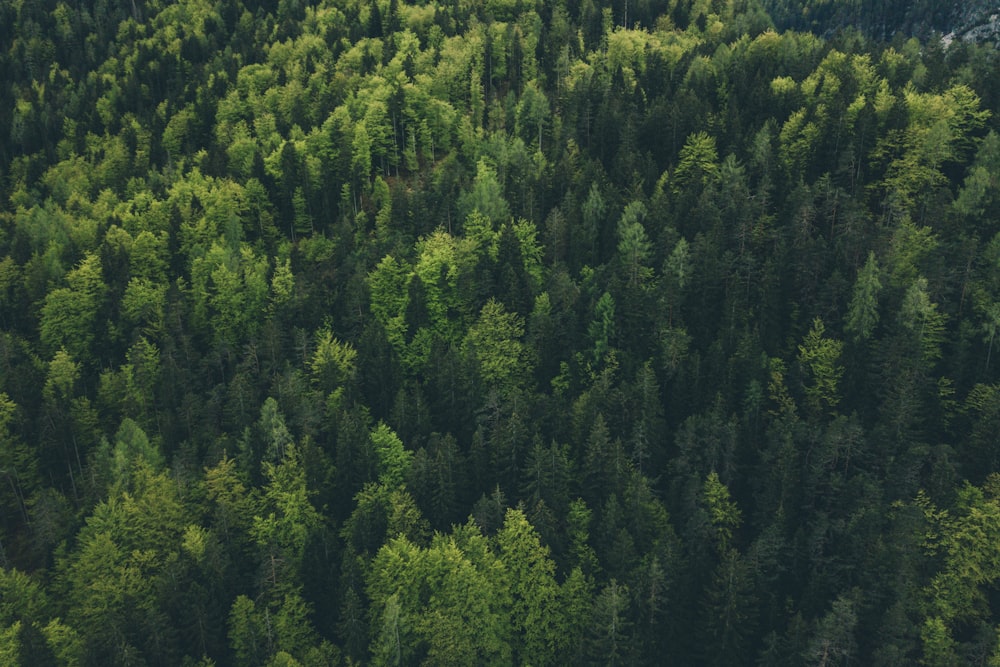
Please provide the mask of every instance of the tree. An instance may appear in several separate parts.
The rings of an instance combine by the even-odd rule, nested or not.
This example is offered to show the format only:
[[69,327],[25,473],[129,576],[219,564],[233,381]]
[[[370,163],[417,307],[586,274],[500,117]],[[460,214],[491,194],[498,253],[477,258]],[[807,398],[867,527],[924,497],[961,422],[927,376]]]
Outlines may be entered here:
[[555,565],[549,557],[547,548],[542,546],[534,529],[520,510],[508,509],[501,529],[496,536],[500,561],[505,565],[512,598],[511,614],[513,631],[517,640],[513,659],[540,665],[556,664],[570,647],[564,644],[562,610],[559,606],[560,591],[555,579]]
[[591,617],[588,653],[595,664],[614,666],[629,663],[629,637],[630,625],[625,614],[630,601],[628,587],[620,584],[613,578],[601,591],[594,600]]
[[155,336],[163,330],[166,302],[166,285],[162,283],[156,283],[144,278],[132,277],[126,287],[122,301],[122,309],[127,323],[143,334]]
[[373,664],[395,666],[402,665],[403,650],[402,639],[406,632],[406,628],[400,626],[400,609],[399,596],[396,592],[386,599],[382,615],[382,624],[377,638],[373,647]]
[[816,317],[811,328],[799,347],[799,363],[807,370],[812,382],[805,390],[808,403],[818,414],[825,411],[833,412],[840,400],[838,385],[845,369],[838,363],[843,346],[843,342],[823,337],[825,327],[821,319]]
[[653,369],[651,361],[647,361],[637,372],[632,391],[633,412],[630,438],[631,454],[636,469],[641,473],[646,459],[652,459],[654,471],[663,463],[663,452],[666,444],[662,441],[665,436],[664,429],[662,401],[660,387]]
[[289,447],[293,442],[293,437],[288,429],[284,416],[281,411],[276,400],[272,397],[268,397],[261,407],[260,416],[258,424],[263,443],[263,447],[259,457],[255,457],[253,464],[256,468],[257,459],[272,463],[280,463],[285,457]]
[[756,613],[756,601],[749,563],[733,548],[722,554],[703,599],[701,628],[703,652],[708,665],[728,665],[747,664],[746,642],[753,633]]
[[856,341],[869,339],[879,321],[878,304],[878,299],[881,288],[880,271],[874,252],[870,252],[864,265],[858,273],[848,311],[845,327],[852,335]]
[[939,510],[922,491],[917,497],[914,504],[922,511],[930,531],[923,546],[932,554],[941,554],[941,566],[924,590],[927,606],[922,633],[925,661],[929,664],[950,664],[955,660],[953,630],[956,624],[971,623],[982,620],[984,587],[1000,579],[1000,556],[988,546],[1000,530],[1000,478],[994,472],[980,489],[967,484],[959,491],[954,513]]
[[156,471],[163,470],[165,463],[164,457],[155,444],[150,441],[146,433],[135,421],[126,417],[122,422],[113,439],[113,445],[104,439],[96,454],[103,478],[107,484],[107,489],[113,494],[119,489],[127,490],[131,487],[134,476],[138,469]]
[[[888,167],[885,180],[886,193],[904,210],[914,211],[916,202],[927,197],[948,180],[940,170],[946,162],[960,159],[970,143],[971,134],[983,126],[989,112],[979,109],[980,100],[973,90],[962,84],[957,84],[939,94],[919,93],[912,88],[903,92],[910,122],[901,137],[890,135],[876,149],[876,155],[896,154]],[[897,145],[890,139],[901,139]]]
[[224,544],[240,545],[249,542],[253,517],[259,513],[256,494],[252,493],[247,487],[245,475],[238,469],[235,460],[224,455],[213,468],[206,469],[204,483],[206,496],[209,501],[213,528]]
[[590,545],[590,525],[593,513],[582,499],[577,499],[571,502],[567,516],[567,530],[570,540],[569,554],[570,562],[574,569],[579,569],[582,575],[591,578],[596,575],[599,565],[597,557],[593,549]]
[[391,489],[401,486],[409,472],[413,457],[413,453],[405,449],[397,435],[385,424],[380,422],[372,432],[370,437],[378,462],[380,483]]
[[594,420],[585,448],[583,487],[591,503],[598,503],[610,495],[623,491],[626,474],[631,466],[631,461],[620,439],[611,440],[611,435],[604,415],[599,412]]
[[597,301],[594,308],[594,317],[587,329],[587,333],[593,345],[591,362],[595,368],[599,367],[605,360],[611,349],[611,344],[615,334],[615,299],[606,291]]
[[0,474],[7,483],[0,487],[0,498],[6,508],[16,508],[14,513],[17,518],[12,521],[6,516],[0,535],[6,540],[8,529],[15,526],[17,522],[29,523],[27,499],[40,487],[39,467],[36,453],[18,437],[16,427],[19,420],[19,412],[17,404],[12,401],[6,392],[0,392],[0,467]]
[[469,487],[466,460],[459,448],[456,439],[451,435],[431,434],[426,447],[417,451],[414,455],[406,485],[433,525],[440,529],[446,528],[459,520],[464,509],[462,502]]
[[6,664],[47,664],[55,658],[82,661],[82,653],[79,639],[74,631],[56,619],[51,619],[53,607],[41,585],[22,571],[0,568],[0,651],[0,655]]
[[907,289],[899,312],[899,321],[909,333],[924,362],[928,365],[938,360],[941,355],[940,347],[944,340],[944,332],[945,316],[937,310],[937,304],[931,301],[927,291],[929,282],[921,276]]
[[[410,308],[409,285],[411,281],[411,267],[390,255],[386,255],[368,275],[367,281],[371,297],[370,307],[373,314],[384,327],[390,343],[398,350],[403,349],[406,327],[405,312]],[[408,332],[412,339],[414,332]],[[419,305],[426,308],[425,303]]]
[[714,532],[716,546],[720,554],[728,551],[732,545],[735,530],[739,528],[742,520],[741,512],[730,497],[729,489],[720,481],[717,473],[713,470],[706,478],[702,488],[702,499],[708,514],[708,518]]
[[506,308],[522,316],[528,312],[532,299],[532,281],[527,272],[527,263],[522,252],[522,245],[512,224],[506,223],[501,228],[496,241],[496,285],[493,291]]
[[517,313],[508,313],[502,304],[491,298],[483,307],[475,324],[469,328],[466,345],[478,364],[480,375],[488,387],[493,387],[504,393],[523,386],[531,375],[530,358],[522,339],[524,335],[524,324],[522,319]]
[[502,664],[511,660],[507,614],[509,599],[504,582],[504,568],[477,529],[470,527],[460,528],[451,536],[438,535],[427,549],[416,547],[403,536],[388,541],[379,551],[373,561],[367,585],[373,608],[383,621],[383,629],[373,650],[381,664],[392,664],[398,651],[402,663],[410,662],[414,656],[423,653],[430,664]]
[[601,236],[607,211],[607,204],[597,183],[593,182],[581,207],[582,225],[579,234],[574,234],[572,238],[572,255],[575,259],[574,266],[578,268],[589,263],[596,263],[597,259],[594,255],[596,245]]
[[569,447],[552,442],[547,448],[543,446],[541,440],[536,439],[532,448],[527,455],[521,476],[524,481],[523,490],[523,497],[534,503],[543,502],[561,517],[569,506],[569,490],[572,479],[572,463],[570,457]]
[[459,214],[462,220],[466,220],[476,211],[496,225],[500,225],[508,221],[510,214],[509,206],[503,196],[502,190],[495,171],[485,160],[480,159],[477,164],[476,174],[471,190],[460,195],[457,202]]
[[649,241],[642,222],[646,215],[646,207],[639,201],[634,201],[626,206],[618,225],[618,249],[619,257],[627,277],[627,283],[629,287],[641,287],[652,275],[652,270],[645,265],[652,250],[652,245]]
[[314,381],[324,395],[329,395],[349,381],[353,379],[356,371],[357,350],[352,346],[335,338],[328,327],[317,331],[315,350],[310,361],[310,370]]
[[996,215],[999,203],[993,186],[1000,175],[1000,135],[991,129],[979,146],[975,159],[964,180],[963,185],[953,203],[956,211],[967,218],[972,225],[977,220],[984,220]]
[[217,343],[236,347],[238,342],[255,335],[264,320],[268,298],[269,286],[267,278],[268,260],[266,256],[259,256],[250,245],[241,242],[237,248],[214,241],[204,255],[192,259],[192,286],[195,291],[195,313],[202,324],[210,324]]
[[178,558],[187,512],[178,494],[177,485],[164,473],[155,471],[139,458],[132,473],[130,488],[117,491],[95,508],[77,537],[77,546],[67,558],[59,563],[59,576],[67,591],[67,614],[84,640],[89,661],[120,663],[155,653],[166,659],[178,659],[178,641],[174,628],[164,617],[160,593],[172,573],[170,564]]
[[678,163],[671,180],[674,191],[679,193],[687,184],[695,184],[703,188],[713,181],[719,170],[718,157],[715,138],[704,132],[697,132],[688,137],[678,156]]
[[53,353],[63,347],[76,359],[83,361],[91,359],[91,347],[96,334],[97,319],[106,290],[99,256],[89,253],[66,277],[67,287],[55,289],[47,294],[41,312],[39,331],[42,342]]
[[230,646],[240,663],[251,666],[262,665],[271,648],[267,645],[270,641],[264,621],[257,612],[256,605],[253,600],[244,595],[240,595],[235,600],[230,610],[229,617],[229,632]]
[[516,110],[515,125],[517,134],[528,144],[533,144],[540,152],[543,147],[543,132],[549,120],[552,116],[548,101],[537,80],[531,80],[525,86]]
[[815,634],[805,657],[812,664],[822,667],[833,664],[842,664],[850,662],[857,649],[854,636],[857,629],[858,619],[855,609],[856,603],[848,595],[840,595],[833,603],[829,612],[818,621]]
[[267,580],[274,589],[281,591],[297,585],[300,580],[307,544],[322,523],[322,518],[310,501],[310,492],[306,485],[306,474],[299,449],[293,441],[286,445],[283,458],[276,464],[266,460],[263,465],[267,484],[262,495],[261,514],[253,516],[252,534],[257,542],[265,551],[263,565]]
[[22,625],[21,621],[17,621],[7,628],[0,630],[0,657],[5,663],[10,665],[23,664],[22,657],[22,647],[20,637],[22,630]]

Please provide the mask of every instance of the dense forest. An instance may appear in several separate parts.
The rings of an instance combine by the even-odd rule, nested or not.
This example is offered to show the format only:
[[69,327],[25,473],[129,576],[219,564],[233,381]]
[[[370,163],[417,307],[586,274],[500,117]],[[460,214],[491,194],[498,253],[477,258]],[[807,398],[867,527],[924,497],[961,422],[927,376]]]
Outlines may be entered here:
[[1000,134],[1000,60],[994,46],[940,39],[942,3],[749,0],[416,0],[92,0],[0,0],[0,664],[9,665],[788,665],[1000,665]]

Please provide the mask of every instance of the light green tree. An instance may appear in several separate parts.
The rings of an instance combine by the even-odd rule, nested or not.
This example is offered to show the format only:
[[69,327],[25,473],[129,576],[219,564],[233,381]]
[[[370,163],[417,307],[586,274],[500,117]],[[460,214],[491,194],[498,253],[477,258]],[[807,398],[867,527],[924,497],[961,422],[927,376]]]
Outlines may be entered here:
[[530,368],[528,352],[522,340],[524,333],[524,323],[520,316],[515,313],[508,313],[502,304],[494,299],[490,299],[484,306],[476,323],[469,330],[465,343],[478,364],[480,375],[487,384],[505,390],[522,386],[530,375]]
[[140,277],[134,277],[129,280],[122,301],[122,312],[125,322],[145,335],[156,336],[163,330],[167,285],[162,282],[156,282]]
[[408,663],[421,647],[426,649],[426,664],[450,665],[509,664],[511,660],[509,615],[510,601],[504,567],[475,527],[458,528],[451,536],[437,535],[427,549],[418,547],[403,536],[390,540],[379,551],[373,560],[368,579],[368,591],[376,617],[382,619],[383,628],[371,650],[378,664]]
[[107,289],[103,279],[100,258],[94,254],[88,254],[66,277],[67,287],[58,288],[47,293],[41,312],[39,332],[43,344],[53,352],[63,347],[76,359],[82,361],[90,359],[90,351],[96,332],[97,317]]
[[838,364],[844,343],[824,336],[825,327],[820,317],[814,318],[812,327],[799,347],[798,361],[807,372],[812,382],[804,388],[809,405],[818,413],[834,411],[840,400],[838,385],[845,369]]
[[413,453],[405,448],[402,442],[393,430],[381,421],[369,436],[377,457],[379,469],[379,482],[390,489],[394,489],[402,485],[408,473],[413,457]]
[[326,396],[353,379],[356,369],[357,352],[350,343],[342,342],[334,336],[328,326],[316,331],[315,344],[315,349],[309,364],[313,381]]
[[258,255],[250,245],[243,243],[236,248],[214,241],[206,253],[193,259],[191,273],[196,321],[202,325],[210,325],[217,342],[234,345],[257,332],[265,318],[269,290],[267,257]]
[[548,549],[542,546],[537,534],[521,510],[508,508],[503,526],[496,536],[499,558],[506,568],[512,599],[511,615],[513,631],[516,639],[514,660],[539,665],[557,664],[565,648],[561,632],[564,626],[560,604],[560,590],[555,579],[555,563],[549,558]]
[[306,472],[298,447],[293,442],[286,445],[283,459],[278,463],[265,462],[263,466],[267,484],[262,494],[261,513],[253,518],[252,533],[258,544],[264,548],[265,566],[270,584],[278,590],[286,590],[298,582],[307,544],[310,538],[323,522],[321,516],[312,504],[306,482]]
[[715,138],[703,131],[690,135],[681,149],[671,183],[675,193],[683,190],[688,184],[695,183],[703,187],[713,181],[718,174],[719,170],[718,155]]
[[734,532],[738,529],[742,521],[742,515],[736,504],[732,501],[728,487],[721,482],[717,473],[713,470],[707,476],[702,486],[702,500],[708,513],[709,521],[715,534],[716,546],[720,554],[724,553],[731,548]]
[[509,206],[503,195],[495,170],[481,158],[477,164],[477,172],[470,191],[462,193],[459,197],[457,203],[460,216],[463,220],[476,211],[486,217],[495,225],[503,224],[510,216]]
[[178,485],[166,473],[154,471],[140,457],[134,465],[128,489],[118,489],[95,507],[77,538],[77,546],[59,565],[58,577],[67,591],[67,616],[84,641],[89,659],[96,662],[118,663],[136,659],[144,649],[165,640],[160,633],[169,630],[156,622],[162,615],[160,595],[169,580],[171,565],[177,560],[189,514],[179,495]]
[[22,643],[20,637],[22,630],[22,621],[17,621],[8,627],[0,629],[0,662],[9,665],[19,665],[24,664],[22,657]]

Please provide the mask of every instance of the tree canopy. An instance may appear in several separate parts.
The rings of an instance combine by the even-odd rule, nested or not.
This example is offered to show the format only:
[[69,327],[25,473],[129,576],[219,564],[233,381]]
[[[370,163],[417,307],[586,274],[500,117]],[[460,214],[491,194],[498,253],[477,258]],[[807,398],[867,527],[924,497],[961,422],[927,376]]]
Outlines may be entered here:
[[135,0],[127,3],[0,0],[0,664],[20,665],[662,664],[719,665],[1000,664],[1000,499],[1000,55],[942,3],[753,0],[568,2],[400,0]]

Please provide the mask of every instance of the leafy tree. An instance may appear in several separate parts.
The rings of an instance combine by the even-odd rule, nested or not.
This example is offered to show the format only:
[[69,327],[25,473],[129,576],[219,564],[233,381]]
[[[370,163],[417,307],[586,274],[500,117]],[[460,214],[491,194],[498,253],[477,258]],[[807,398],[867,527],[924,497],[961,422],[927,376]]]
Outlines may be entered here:
[[380,423],[372,432],[370,437],[379,465],[379,482],[389,488],[399,487],[403,483],[409,471],[413,456],[412,452],[406,450],[398,437],[385,423]]
[[531,525],[520,510],[508,509],[503,526],[496,536],[501,562],[505,565],[512,598],[511,615],[513,632],[521,639],[516,644],[514,658],[539,664],[553,664],[571,648],[564,644],[566,637],[561,633],[563,623],[559,607],[559,588],[555,579],[555,566]]
[[42,342],[51,350],[56,351],[64,347],[75,359],[90,360],[91,349],[96,333],[97,320],[106,288],[101,271],[100,257],[92,254],[84,258],[77,267],[66,275],[67,287],[55,289],[47,295],[41,313],[39,331]]
[[350,344],[342,342],[335,338],[329,329],[324,329],[317,332],[316,337],[316,346],[310,364],[313,380],[325,394],[330,394],[352,379],[356,371],[356,365],[357,351]]
[[940,356],[940,345],[943,341],[944,316],[937,311],[937,305],[931,301],[927,292],[927,279],[919,278],[906,291],[899,315],[901,324],[913,335],[919,350],[925,362],[932,362]]
[[[15,509],[16,520],[28,523],[27,508],[27,499],[40,485],[39,472],[39,463],[34,452],[17,435],[18,407],[5,392],[0,392],[0,441],[4,445],[0,453],[0,469],[7,482],[1,493],[6,507]],[[7,530],[3,530],[6,537]]]
[[246,480],[237,467],[236,461],[225,456],[212,468],[206,469],[204,483],[206,496],[209,502],[213,528],[224,544],[247,542],[254,515],[257,511],[257,498],[246,485]]
[[460,196],[457,203],[460,217],[465,220],[476,211],[495,225],[504,224],[510,216],[509,206],[503,196],[502,190],[495,171],[482,158],[477,164],[475,180],[472,185],[472,189]]
[[195,258],[192,262],[192,281],[197,297],[195,313],[210,323],[218,343],[233,345],[245,337],[253,335],[258,330],[265,311],[269,287],[267,277],[268,262],[266,257],[258,257],[250,246],[243,244],[237,250],[214,242],[204,256]]
[[321,525],[321,517],[310,501],[310,492],[306,485],[306,473],[298,446],[289,442],[279,463],[264,462],[264,472],[268,483],[263,492],[261,500],[261,514],[254,516],[251,530],[255,540],[264,550],[264,568],[266,579],[277,590],[285,590],[299,580],[308,542]]
[[22,649],[19,637],[22,627],[21,621],[17,621],[8,628],[0,632],[0,656],[7,664],[22,664]]
[[626,206],[618,225],[618,253],[627,277],[627,282],[630,287],[640,286],[652,276],[652,270],[645,266],[652,248],[642,223],[646,215],[645,207],[640,201],[635,201]]
[[[465,664],[506,662],[511,659],[508,640],[509,628],[504,612],[509,602],[503,583],[503,567],[475,528],[461,529],[459,536],[438,536],[427,550],[414,546],[404,537],[395,538],[382,547],[372,563],[369,592],[375,610],[389,609],[390,613],[381,616],[390,621],[390,637],[400,633],[398,642],[403,661],[411,660],[415,651],[426,652],[426,659],[434,663]],[[395,652],[394,640],[386,647],[382,641],[375,654],[393,659]],[[397,603],[399,607],[398,616],[392,608]]]
[[129,491],[118,491],[96,507],[78,536],[76,550],[60,564],[60,576],[68,592],[68,614],[84,641],[88,661],[124,662],[157,651],[162,655],[177,655],[178,645],[172,628],[164,622],[158,591],[170,573],[169,564],[177,557],[185,520],[185,510],[175,484],[163,473],[156,472],[140,459],[136,463]]
[[671,181],[675,191],[679,191],[690,183],[704,187],[709,184],[718,172],[718,157],[715,138],[704,132],[699,132],[689,136],[680,152],[677,166]]
[[468,348],[478,364],[481,377],[487,385],[505,391],[524,385],[526,378],[530,377],[529,356],[522,340],[524,333],[524,322],[516,313],[508,313],[502,304],[492,299],[483,306],[477,322],[469,329],[467,341]]
[[235,599],[229,614],[229,631],[230,645],[236,657],[242,664],[251,665],[261,665],[269,652],[267,644],[269,640],[263,620],[257,612],[255,602],[243,594]]
[[573,239],[580,238],[573,245],[574,251],[573,255],[576,259],[576,266],[581,266],[595,261],[595,245],[600,238],[607,211],[607,204],[597,183],[593,182],[582,205],[582,224],[579,235],[574,235]]
[[991,186],[996,180],[999,165],[997,161],[1000,156],[1000,136],[992,129],[982,140],[973,163],[964,179],[962,187],[954,201],[954,208],[960,214],[972,220],[987,219],[995,215],[997,203]]
[[833,411],[839,402],[838,383],[845,370],[838,363],[843,346],[842,342],[823,337],[825,326],[820,318],[815,318],[812,327],[799,348],[799,363],[807,369],[813,383],[805,389],[807,401],[816,412]]
[[147,435],[139,425],[130,418],[125,417],[114,437],[114,444],[104,441],[97,453],[100,467],[104,468],[102,478],[106,480],[110,489],[119,488],[127,489],[137,468],[159,471],[163,469],[165,461],[163,456],[155,444],[151,443]]
[[287,427],[285,419],[279,408],[277,401],[270,396],[262,405],[258,424],[264,443],[261,460],[273,463],[282,461],[285,457],[289,447],[293,442],[293,438]]

